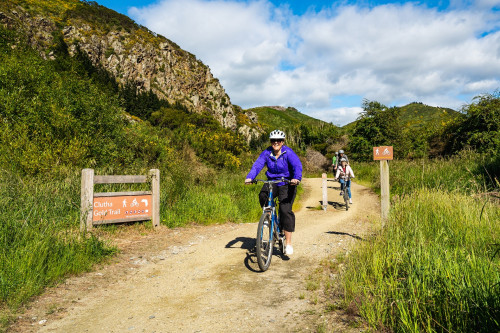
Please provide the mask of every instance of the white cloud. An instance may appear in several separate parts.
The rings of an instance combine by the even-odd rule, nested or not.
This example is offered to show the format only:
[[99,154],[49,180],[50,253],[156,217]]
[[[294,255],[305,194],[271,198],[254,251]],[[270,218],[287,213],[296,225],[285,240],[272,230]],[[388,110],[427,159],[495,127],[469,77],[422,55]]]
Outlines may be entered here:
[[361,107],[343,107],[339,108],[320,110],[316,110],[309,113],[309,115],[315,118],[338,125],[344,125],[351,122],[356,120],[362,111],[363,111]]
[[[339,124],[349,123],[359,106],[331,104],[336,97],[357,95],[363,98],[379,101],[388,105],[418,101],[429,104],[442,101],[441,106],[456,107],[464,103],[463,97],[492,91],[500,86],[500,22],[498,12],[488,10],[495,5],[494,1],[482,0],[468,7],[458,1],[448,11],[439,11],[412,3],[401,5],[381,5],[371,9],[354,6],[336,6],[318,12],[310,11],[301,16],[293,16],[286,7],[275,7],[266,0],[244,2],[233,0],[163,0],[151,6],[131,9],[129,14],[140,23],[176,42],[183,48],[193,53],[211,68],[214,75],[218,77],[234,103],[246,108],[263,105],[293,106],[310,115]],[[284,70],[280,66],[283,62],[292,66]]]

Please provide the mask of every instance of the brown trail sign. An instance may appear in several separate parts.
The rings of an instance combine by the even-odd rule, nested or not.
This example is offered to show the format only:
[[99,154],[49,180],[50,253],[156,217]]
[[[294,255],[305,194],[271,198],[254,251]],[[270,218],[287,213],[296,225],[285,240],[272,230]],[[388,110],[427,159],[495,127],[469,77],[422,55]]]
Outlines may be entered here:
[[[127,175],[105,176],[94,176],[94,169],[82,169],[82,176],[81,203],[81,222],[80,227],[81,231],[86,229],[91,230],[93,225],[137,221],[152,220],[153,226],[155,227],[159,226],[160,192],[160,175],[159,170],[155,169],[150,170],[149,175]],[[94,193],[94,184],[101,184],[128,183],[147,183],[151,182],[151,191],[121,192],[112,192]]]

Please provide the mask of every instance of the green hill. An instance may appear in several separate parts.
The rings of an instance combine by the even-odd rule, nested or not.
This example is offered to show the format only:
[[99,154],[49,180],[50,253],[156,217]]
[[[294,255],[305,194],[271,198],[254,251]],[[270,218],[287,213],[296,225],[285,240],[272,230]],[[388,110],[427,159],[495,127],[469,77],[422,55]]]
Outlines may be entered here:
[[400,121],[412,128],[419,128],[431,124],[438,124],[442,122],[447,122],[457,116],[460,113],[450,108],[435,107],[429,106],[422,103],[414,102],[400,108],[401,112],[399,117]]
[[264,127],[271,129],[275,129],[294,126],[303,124],[311,126],[322,126],[328,125],[328,123],[311,117],[300,112],[296,109],[292,107],[285,108],[281,107],[272,107],[264,106],[262,107],[258,107],[246,110],[246,112],[253,112],[257,114],[259,123]]
[[[427,126],[430,126],[434,127],[443,125],[449,122],[461,114],[454,110],[449,108],[435,107],[424,104],[420,102],[413,102],[409,104],[401,107],[395,107],[399,112],[398,120],[402,125],[410,129],[420,129]],[[358,121],[357,120],[341,127],[344,132],[348,134],[353,134]]]

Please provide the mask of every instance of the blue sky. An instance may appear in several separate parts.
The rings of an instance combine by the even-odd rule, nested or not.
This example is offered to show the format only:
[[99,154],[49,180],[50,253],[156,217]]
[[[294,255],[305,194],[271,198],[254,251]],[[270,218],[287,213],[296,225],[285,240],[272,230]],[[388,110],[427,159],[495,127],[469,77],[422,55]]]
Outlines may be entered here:
[[389,106],[402,105],[415,101],[431,105],[458,109],[477,95],[492,92],[500,88],[500,0],[461,1],[348,1],[206,0],[97,0],[100,4],[129,16],[137,22],[170,39],[205,63],[220,81],[234,104],[247,108],[265,105],[293,106],[306,114],[341,126],[357,119],[363,99],[375,100]]

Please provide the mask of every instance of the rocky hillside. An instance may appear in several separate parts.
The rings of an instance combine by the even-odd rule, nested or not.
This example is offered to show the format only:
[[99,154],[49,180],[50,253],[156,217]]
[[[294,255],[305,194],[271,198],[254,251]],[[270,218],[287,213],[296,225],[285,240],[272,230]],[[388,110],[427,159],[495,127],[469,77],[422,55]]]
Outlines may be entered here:
[[196,113],[208,112],[226,128],[234,130],[241,126],[240,131],[250,136],[252,132],[246,125],[238,126],[236,111],[224,89],[208,68],[192,54],[183,50],[173,42],[138,25],[129,18],[93,2],[73,0],[2,0],[0,4],[0,24],[10,29],[22,32],[23,38],[46,59],[54,58],[58,54],[53,51],[62,45],[73,56],[79,49],[85,53],[95,66],[100,66],[108,71],[123,85],[130,81],[143,91],[151,90],[161,99],[167,99],[171,104],[179,103]]

